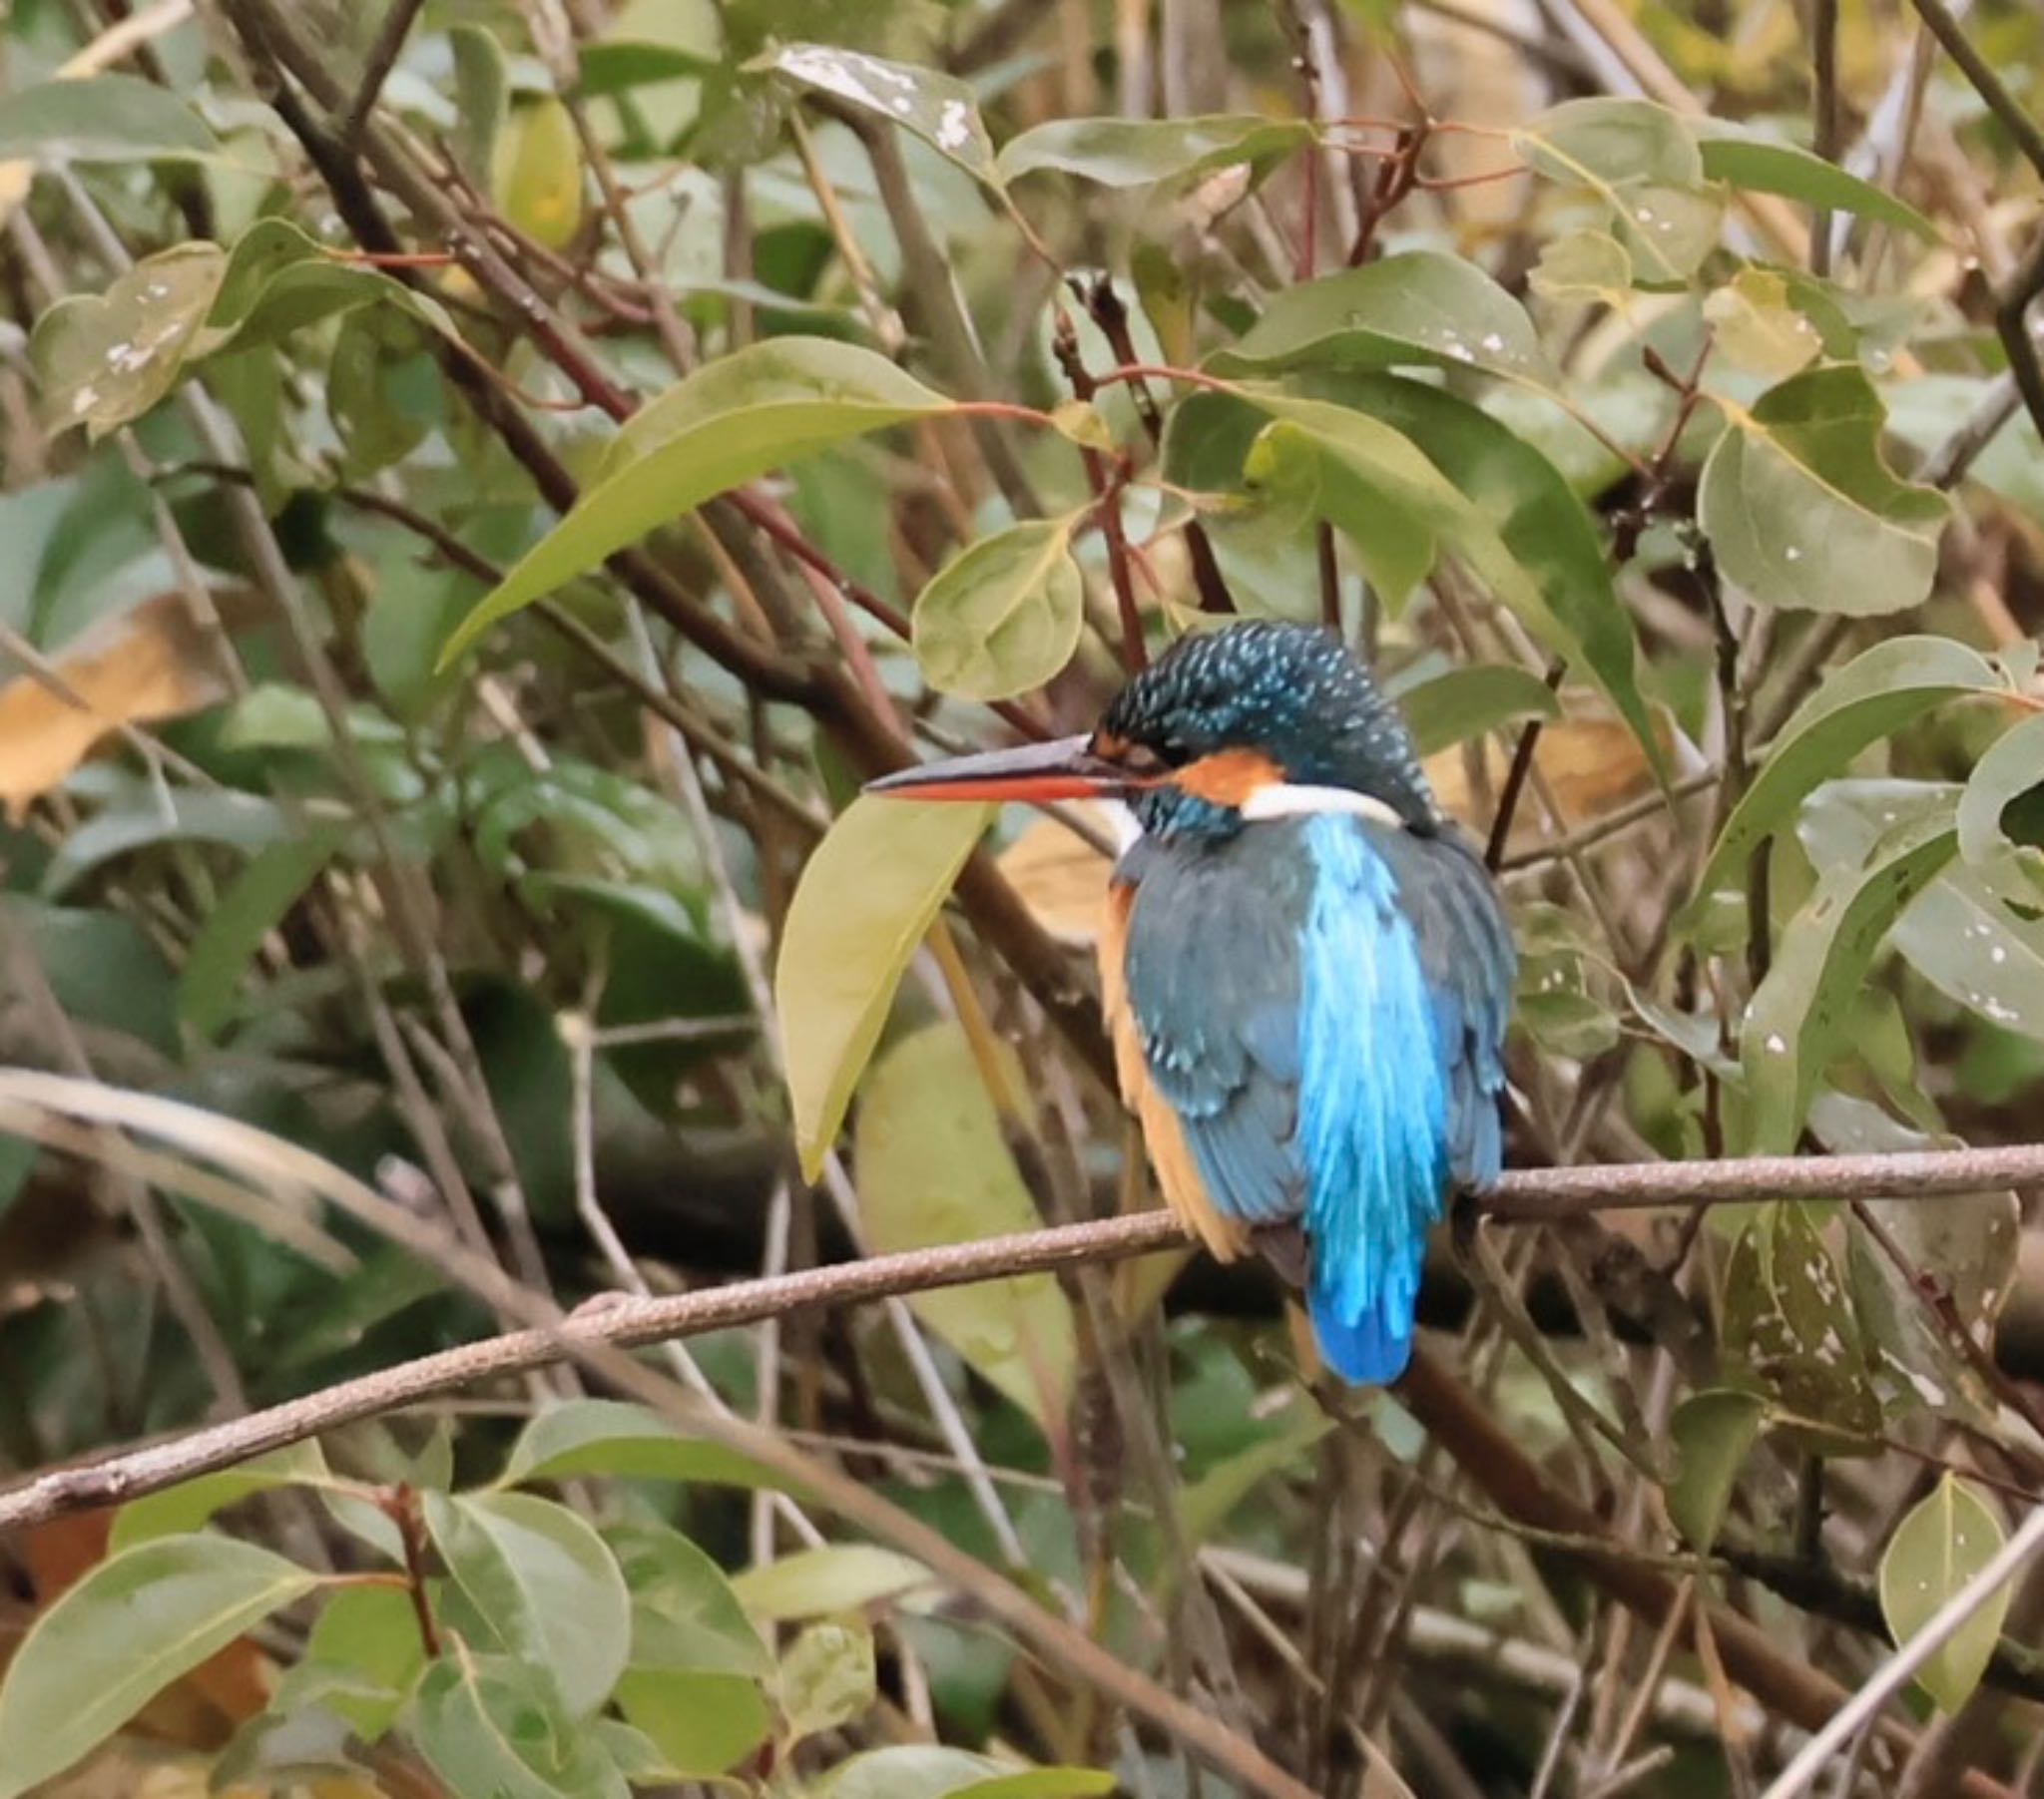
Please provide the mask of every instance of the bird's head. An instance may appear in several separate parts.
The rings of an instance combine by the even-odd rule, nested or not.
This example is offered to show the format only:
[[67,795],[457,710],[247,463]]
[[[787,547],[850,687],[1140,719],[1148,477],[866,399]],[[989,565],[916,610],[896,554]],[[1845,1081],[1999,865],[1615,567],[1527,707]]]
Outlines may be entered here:
[[1146,833],[1226,836],[1257,820],[1325,809],[1370,813],[1431,833],[1441,821],[1405,724],[1359,661],[1331,634],[1312,628],[1270,622],[1248,622],[1182,640],[1122,688],[1092,733],[929,764],[872,783],[872,790],[925,798],[1035,801],[1089,797],[1125,802]]

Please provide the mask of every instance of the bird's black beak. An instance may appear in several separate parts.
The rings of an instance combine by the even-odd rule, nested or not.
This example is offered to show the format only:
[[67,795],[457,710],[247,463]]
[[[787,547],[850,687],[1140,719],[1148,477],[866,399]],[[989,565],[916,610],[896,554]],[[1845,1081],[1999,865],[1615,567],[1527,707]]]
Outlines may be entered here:
[[1042,801],[1108,796],[1131,784],[1127,772],[1092,751],[1090,736],[1077,735],[1053,741],[947,759],[906,770],[867,783],[865,791],[931,800]]

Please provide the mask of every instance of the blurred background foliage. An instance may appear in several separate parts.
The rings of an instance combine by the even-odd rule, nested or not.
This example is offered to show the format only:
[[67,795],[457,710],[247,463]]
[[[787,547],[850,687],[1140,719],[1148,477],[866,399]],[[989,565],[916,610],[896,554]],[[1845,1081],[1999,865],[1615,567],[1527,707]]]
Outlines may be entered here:
[[[2044,13],[2019,0],[872,0],[12,1],[0,57],[0,1473],[19,1475],[354,1378],[517,1321],[466,1289],[436,1241],[486,1253],[542,1300],[683,1287],[1152,1204],[1104,1066],[1086,954],[1106,865],[1098,821],[856,805],[857,782],[933,749],[1083,728],[1145,650],[1238,613],[1329,623],[1365,650],[1412,719],[1442,798],[1497,855],[1523,951],[1511,1157],[1522,1165],[2030,1140],[2044,1064],[2043,382],[2027,306],[2044,285]],[[1315,1406],[1267,1278],[1175,1257],[718,1333],[654,1364],[885,1496],[1325,1794],[1756,1793],[1824,1697],[1726,1673],[1698,1595],[1848,1688],[1987,1558],[2044,1473],[2044,1253],[2015,1194],[1957,1199],[1611,1214],[1444,1247],[1422,1308],[1451,1385]],[[188,1491],[10,1539],[2,1646],[42,1619],[0,1693],[0,1792],[611,1795],[641,1789],[908,1795],[1243,1791],[898,1553],[820,1528],[799,1494],[568,1376],[487,1386]],[[1943,1650],[1833,1792],[2035,1791],[2043,1586],[2029,1580]],[[352,1181],[401,1206],[420,1232],[392,1241],[349,1208]]]

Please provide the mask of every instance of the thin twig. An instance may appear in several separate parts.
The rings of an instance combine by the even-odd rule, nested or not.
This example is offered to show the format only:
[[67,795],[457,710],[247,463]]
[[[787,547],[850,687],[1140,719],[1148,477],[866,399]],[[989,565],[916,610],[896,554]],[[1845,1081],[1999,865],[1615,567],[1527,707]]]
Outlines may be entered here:
[[335,130],[342,145],[352,147],[401,53],[405,41],[423,5],[423,0],[389,0],[357,87]]

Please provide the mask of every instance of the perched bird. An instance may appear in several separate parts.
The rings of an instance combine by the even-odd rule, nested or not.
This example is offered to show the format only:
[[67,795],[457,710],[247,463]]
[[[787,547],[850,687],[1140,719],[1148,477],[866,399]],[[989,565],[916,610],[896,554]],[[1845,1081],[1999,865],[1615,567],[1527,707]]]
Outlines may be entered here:
[[1451,1190],[1485,1186],[1500,1170],[1504,1044],[1516,962],[1499,896],[1482,860],[1435,803],[1405,724],[1364,668],[1332,635],[1304,627],[1253,621],[1183,640],[1127,684],[1091,734],[932,764],[873,783],[876,790],[923,798],[1046,800],[1086,796],[1120,803],[1128,813],[1129,839],[1114,869],[1100,945],[1103,991],[1121,1082],[1170,1204],[1221,1259],[1259,1248],[1303,1287],[1322,1359],[1351,1383],[1390,1382],[1408,1362],[1426,1235]]

